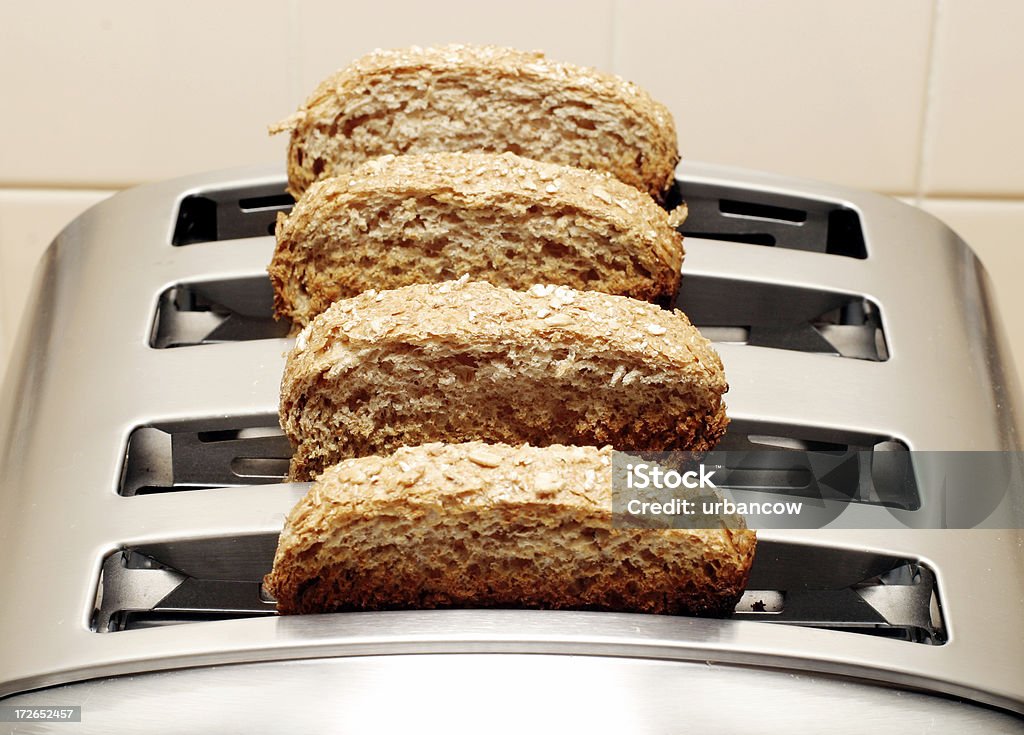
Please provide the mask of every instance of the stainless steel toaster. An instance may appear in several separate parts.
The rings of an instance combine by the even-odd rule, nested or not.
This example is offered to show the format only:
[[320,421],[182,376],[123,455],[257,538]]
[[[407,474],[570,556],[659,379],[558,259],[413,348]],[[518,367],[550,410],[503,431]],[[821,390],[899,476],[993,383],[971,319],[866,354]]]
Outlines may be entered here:
[[[942,500],[927,477],[919,477],[913,497],[857,498],[858,528],[762,530],[748,591],[729,620],[537,610],[436,610],[278,617],[262,586],[285,515],[307,487],[280,482],[291,451],[277,424],[278,387],[290,339],[271,315],[272,295],[265,269],[273,251],[273,220],[292,205],[278,170],[242,169],[138,187],[106,200],[71,223],[44,254],[2,393],[0,415],[0,732],[354,732],[407,729],[659,732],[701,729],[719,732],[1024,732],[1024,533],[1018,528],[940,529],[935,522]],[[684,277],[678,304],[716,344],[730,381],[728,446],[804,450],[1021,452],[1018,384],[981,265],[966,245],[939,221],[890,197],[689,161],[681,167],[676,194],[689,204]],[[1024,505],[1024,488],[1013,484],[1000,502],[1017,510]],[[74,723],[33,718],[54,709],[74,712]]]

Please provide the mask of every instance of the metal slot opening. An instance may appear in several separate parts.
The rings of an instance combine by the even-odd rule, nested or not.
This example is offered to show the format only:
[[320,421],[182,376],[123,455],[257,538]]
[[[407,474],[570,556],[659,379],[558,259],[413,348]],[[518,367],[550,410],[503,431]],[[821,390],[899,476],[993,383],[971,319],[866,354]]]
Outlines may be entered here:
[[288,193],[281,193],[267,196],[260,196],[240,199],[238,203],[239,207],[243,212],[250,213],[260,211],[273,210],[274,212],[289,209],[294,203],[294,199]]
[[[736,419],[715,451],[719,458],[740,458],[740,464],[724,466],[718,476],[722,487],[749,492],[774,493],[878,505],[912,511],[920,509],[921,500],[906,443],[892,437],[860,434],[828,429],[758,423]],[[123,497],[227,487],[238,487],[280,483],[285,478],[293,448],[279,428],[276,416],[252,416],[180,422],[159,422],[134,429],[129,437],[118,491]],[[827,481],[819,483],[820,466],[829,465]]]
[[121,496],[131,496],[222,487],[246,486],[281,482],[287,471],[292,448],[278,426],[276,416],[259,416],[213,421],[158,424],[134,429],[129,437],[118,490]]
[[[273,537],[261,536],[230,540],[218,539],[180,544],[165,544],[163,550],[128,549],[114,553],[104,561],[93,616],[93,629],[97,632],[110,632],[185,623],[271,615],[276,614],[274,602],[261,593],[261,573],[252,562],[246,563],[243,557],[250,553],[267,572],[277,543]],[[208,565],[193,557],[195,553],[214,553],[218,558]]]
[[272,314],[273,292],[269,279],[265,276],[180,284],[166,290],[160,295],[150,340],[150,346],[160,349],[207,344],[286,337],[290,326],[288,322],[275,320]]
[[273,235],[277,212],[289,212],[295,200],[283,191],[281,185],[264,185],[237,188],[211,189],[187,196],[179,204],[172,244],[176,246],[182,246],[205,242]]
[[855,211],[837,203],[733,187],[678,181],[665,202],[670,209],[683,200],[688,204],[689,215],[682,227],[683,234],[692,237],[816,252],[861,259],[867,258],[867,251],[859,216]]
[[874,505],[915,512],[921,508],[921,497],[908,446],[902,441],[893,437],[817,428],[767,424],[736,419],[732,422],[726,435],[710,456],[726,460],[718,475],[720,487],[749,493],[769,493]]
[[757,219],[762,219],[796,223],[806,222],[807,218],[807,211],[757,203],[720,199],[719,204],[719,211],[726,214]]
[[[685,276],[676,305],[712,340],[878,361],[889,359],[880,310],[872,300],[860,296],[767,283],[736,281],[732,279],[692,275]],[[290,325],[272,318],[273,293],[268,277],[262,275],[225,280],[177,284],[160,295],[150,345],[157,349],[226,342],[286,337]]]
[[877,361],[887,360],[889,355],[879,307],[871,300],[860,296],[760,282],[742,282],[732,279],[692,275],[684,277],[676,304],[706,336],[713,341],[834,355],[849,358]]
[[[934,573],[919,561],[866,551],[761,541],[747,590],[735,609],[733,618],[767,623],[817,627],[881,636],[924,644],[940,644],[946,641]],[[124,549],[109,556],[102,566],[93,618],[93,630],[103,633],[209,620],[275,615],[274,603],[261,588],[262,577],[271,569],[277,538],[267,534],[225,538],[176,540]]]
[[941,645],[947,640],[934,572],[919,561],[863,551],[853,551],[817,546],[813,547],[777,542],[760,542],[747,590],[736,607],[732,618],[737,619],[850,631],[924,644]]

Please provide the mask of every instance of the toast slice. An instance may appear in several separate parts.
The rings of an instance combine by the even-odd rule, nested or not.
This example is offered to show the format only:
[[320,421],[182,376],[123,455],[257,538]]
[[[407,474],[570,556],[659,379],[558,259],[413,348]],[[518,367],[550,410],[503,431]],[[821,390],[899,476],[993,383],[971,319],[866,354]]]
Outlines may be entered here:
[[523,292],[462,280],[365,293],[335,303],[300,332],[285,368],[281,390],[280,423],[295,447],[289,478],[305,481],[345,458],[392,452],[402,445],[478,440],[543,446],[552,444],[609,445],[625,450],[711,450],[728,425],[722,396],[728,389],[719,356],[680,311],[672,312],[634,299],[541,284]]
[[606,174],[530,160],[511,154],[434,153],[381,158],[359,167],[348,177],[326,179],[313,184],[297,202],[290,216],[279,215],[276,250],[268,270],[275,290],[275,313],[301,327],[333,302],[372,288],[383,289],[449,280],[462,275],[521,290],[539,281],[669,303],[678,289],[683,252],[682,237],[676,229],[685,213],[685,208],[670,215],[646,195]]
[[530,158],[607,172],[659,199],[672,183],[678,158],[675,126],[668,110],[637,86],[611,74],[546,59],[543,54],[489,46],[451,45],[372,52],[324,80],[296,113],[270,128],[272,133],[288,131],[291,135],[288,156],[289,191],[297,198],[317,179],[346,174],[367,160],[388,154],[458,151],[514,152]]
[[551,446],[542,448],[474,442],[454,445],[436,443],[399,449],[394,454],[347,460],[325,471],[288,516],[266,584],[282,614],[338,611],[450,607],[542,607],[706,615],[729,615],[744,590],[754,555],[757,537],[735,515],[712,529],[628,529],[612,527],[611,448]]

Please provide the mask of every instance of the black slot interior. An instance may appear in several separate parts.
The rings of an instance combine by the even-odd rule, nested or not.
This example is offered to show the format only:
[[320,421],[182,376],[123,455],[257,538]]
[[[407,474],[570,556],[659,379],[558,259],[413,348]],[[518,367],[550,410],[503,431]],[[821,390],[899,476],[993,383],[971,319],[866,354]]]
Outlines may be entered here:
[[278,321],[273,318],[273,292],[269,279],[263,275],[254,277],[180,284],[164,291],[159,298],[150,341],[152,347],[159,349],[225,342],[245,341],[285,337],[290,326],[287,320]]
[[206,422],[174,422],[135,428],[129,436],[118,492],[122,497],[221,487],[248,486],[281,482],[287,472],[292,450],[289,442],[278,426],[276,416],[258,416]]
[[866,434],[825,428],[772,424],[735,419],[711,456],[724,458],[729,462],[719,476],[719,486],[749,492],[837,500],[848,503],[861,503],[908,511],[921,509],[921,497],[907,444],[897,438],[879,434]]
[[666,200],[666,206],[672,208],[682,201],[687,203],[689,214],[681,229],[685,236],[808,251],[862,259],[868,255],[859,216],[855,211],[838,203],[746,189],[737,187],[678,181]]
[[[859,216],[854,210],[834,202],[765,192],[733,186],[721,186],[695,182],[677,181],[667,195],[665,204],[670,208],[685,200],[690,213],[682,228],[683,234],[695,237],[818,252],[862,259],[868,256]],[[185,197],[179,204],[172,243],[177,246],[220,240],[258,237],[273,234],[277,212],[289,212],[295,200],[283,190],[283,184],[208,189]]]
[[241,198],[238,203],[239,207],[243,212],[250,213],[261,211],[273,210],[275,212],[289,210],[294,203],[294,199],[288,193],[279,193],[263,196],[258,196],[245,198]]
[[[839,493],[844,502],[865,503],[912,511],[920,508],[920,497],[910,466],[906,444],[892,437],[806,427],[757,423],[736,419],[716,450],[726,453],[751,453],[740,466],[727,468],[723,487],[734,487],[749,492],[821,497],[823,490],[808,467],[808,452],[829,453],[844,460],[842,473],[830,476],[827,493]],[[286,478],[292,447],[279,428],[276,416],[252,416],[201,421],[161,422],[137,428],[129,435],[118,493],[124,497],[225,487],[236,487],[280,483]]]
[[[923,644],[943,644],[946,634],[933,572],[919,561],[863,550],[843,549],[761,540],[746,592],[736,607],[733,618],[766,623],[816,627],[881,636]],[[115,552],[103,564],[93,619],[93,630],[103,633],[214,620],[262,617],[276,614],[274,605],[261,588],[262,578],[271,568],[277,540],[275,535],[261,534],[241,537],[176,540],[143,545]]]
[[770,283],[739,281],[735,279],[690,275],[683,278],[676,304],[710,340],[877,361],[888,360],[888,353],[880,310],[874,302],[861,296]]
[[211,189],[187,196],[179,204],[172,244],[176,246],[182,246],[205,242],[273,235],[277,212],[289,212],[294,203],[293,198],[283,190],[283,185],[263,185],[235,188]]
[[727,199],[719,199],[719,211],[724,214],[728,214],[755,219],[762,219],[796,223],[806,222],[808,216],[807,211],[748,201],[739,201]]
[[[877,361],[889,359],[880,310],[872,300],[860,296],[784,285],[693,275],[685,275],[675,306],[685,312],[696,326],[711,340]],[[186,283],[173,286],[160,295],[150,343],[155,349],[228,342],[286,337],[290,324],[272,318],[273,294],[268,277],[262,275],[227,280]]]

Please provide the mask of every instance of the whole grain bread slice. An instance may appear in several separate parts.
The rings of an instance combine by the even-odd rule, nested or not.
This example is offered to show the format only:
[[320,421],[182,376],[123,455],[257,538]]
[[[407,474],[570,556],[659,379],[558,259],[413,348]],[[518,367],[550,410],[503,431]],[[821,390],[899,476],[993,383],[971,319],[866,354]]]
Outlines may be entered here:
[[669,111],[640,88],[616,76],[548,59],[541,53],[488,46],[450,45],[433,48],[412,48],[372,52],[324,80],[295,114],[270,128],[273,133],[288,131],[291,135],[288,156],[289,191],[297,197],[316,179],[346,174],[367,160],[387,154],[453,151],[515,152],[534,159],[605,171],[659,199],[672,183],[678,158],[675,126]]
[[307,480],[341,459],[393,451],[401,445],[478,440],[512,443],[602,445],[641,450],[709,450],[718,442],[728,424],[722,397],[728,388],[718,355],[681,312],[618,296],[540,284],[521,292],[463,279],[435,284],[422,284],[364,294],[335,303],[300,332],[287,361],[281,388],[280,422],[295,447],[290,470],[291,480]]
[[362,165],[348,176],[318,181],[300,198],[289,216],[279,215],[276,248],[268,270],[275,290],[275,313],[301,327],[337,299],[353,296],[370,288],[387,289],[413,284],[445,281],[463,275],[522,290],[537,282],[551,282],[649,300],[674,301],[683,257],[682,237],[677,230],[686,208],[669,215],[648,196],[606,174],[527,159],[511,154],[436,153],[420,155],[388,156]]
[[436,443],[398,449],[394,454],[347,460],[325,471],[288,516],[266,584],[282,613],[449,607],[529,607],[589,609],[679,614],[724,615],[732,611],[747,582],[757,538],[735,515],[707,529],[623,528],[613,524],[611,448],[551,446],[542,448],[473,442],[454,445]]

